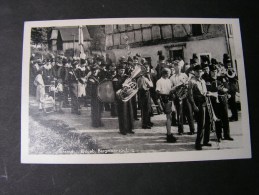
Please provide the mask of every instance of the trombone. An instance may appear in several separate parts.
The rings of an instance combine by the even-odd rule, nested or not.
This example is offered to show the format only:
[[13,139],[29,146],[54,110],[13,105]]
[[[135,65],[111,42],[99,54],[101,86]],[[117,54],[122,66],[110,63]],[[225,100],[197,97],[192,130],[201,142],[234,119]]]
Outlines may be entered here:
[[[206,105],[208,110],[210,121],[211,131],[214,132],[214,137],[215,135],[216,139],[217,148],[220,149],[220,147],[216,132],[216,127],[215,122],[220,120],[216,117],[216,116],[212,105],[210,97],[207,95],[209,94],[205,95]],[[218,94],[216,93],[209,92],[210,95],[216,97],[217,99],[216,101],[218,102]]]

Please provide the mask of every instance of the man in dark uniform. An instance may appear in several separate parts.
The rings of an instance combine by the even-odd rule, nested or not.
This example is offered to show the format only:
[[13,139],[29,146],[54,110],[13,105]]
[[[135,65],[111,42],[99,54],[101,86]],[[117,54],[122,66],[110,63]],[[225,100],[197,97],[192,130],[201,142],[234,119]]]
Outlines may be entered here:
[[[108,74],[107,76],[108,80],[113,80],[113,79],[116,75],[116,66],[113,62],[109,67],[108,72],[107,70]],[[117,106],[116,102],[114,102],[110,104],[111,114],[112,117],[114,117],[118,116],[117,110]]]
[[165,57],[163,56],[159,56],[159,62],[156,67],[157,76],[157,80],[161,78],[162,74],[162,70],[165,68],[169,68],[168,67],[165,61]]
[[228,79],[228,87],[229,89],[228,94],[230,95],[229,102],[229,107],[231,111],[232,116],[229,119],[229,121],[238,121],[238,110],[236,100],[236,94],[239,90],[238,82],[238,78],[236,73],[232,66],[230,58],[226,60],[227,72],[226,72]]
[[102,124],[101,119],[102,104],[98,98],[97,93],[97,89],[99,82],[100,79],[98,75],[99,71],[99,67],[96,63],[93,67],[92,65],[92,73],[88,80],[88,84],[91,92],[90,97],[91,95],[91,112],[92,126],[95,127],[99,127],[103,126],[103,122]]
[[[119,129],[121,134],[125,135],[128,133],[135,133],[131,130],[135,127],[132,126],[134,125],[133,123],[134,119],[133,114],[132,104],[131,100],[129,100],[125,102],[121,100],[117,95],[115,99],[115,100],[117,103],[118,115],[119,125]],[[124,82],[128,77],[129,76],[125,75],[125,64],[120,64],[118,67],[117,75],[113,78],[113,84],[115,92],[119,91],[118,90],[123,88],[123,84]]]
[[62,61],[62,66],[59,67],[58,72],[58,78],[61,78],[64,86],[64,107],[67,107],[69,104],[69,88],[68,79],[69,81],[68,75],[70,68],[68,62],[69,61],[65,58],[63,58]]
[[71,113],[80,115],[82,113],[79,110],[78,92],[78,85],[79,79],[78,81],[78,76],[75,71],[77,67],[79,62],[78,61],[74,61],[72,65],[73,66],[69,68],[69,74],[68,81],[70,94],[71,100]]
[[216,116],[219,120],[215,122],[216,128],[216,132],[218,140],[222,139],[222,127],[223,129],[224,139],[227,140],[233,140],[230,135],[230,131],[228,115],[227,93],[228,92],[226,79],[223,77],[218,77],[217,67],[213,64],[210,69],[210,79],[206,82],[208,91],[213,92],[218,94],[217,98],[212,96],[210,97],[213,108]]
[[[137,95],[134,95],[131,99],[132,106],[133,110],[134,120],[138,120],[136,121],[140,120],[138,118],[138,114],[137,112],[138,108],[137,101]],[[137,63],[131,63],[131,62],[127,64],[128,63],[122,62],[127,66],[125,71],[127,75],[131,75],[131,74],[135,69],[137,65]],[[136,80],[134,79],[132,80],[136,82]]]
[[206,101],[207,90],[205,81],[201,78],[202,74],[202,68],[199,64],[193,67],[193,68],[195,76],[191,78],[189,82],[188,93],[188,97],[193,108],[193,109],[196,113],[197,125],[197,136],[195,144],[195,149],[198,150],[202,150],[202,146],[201,142],[203,138],[203,146],[212,146],[209,142],[210,132],[210,121],[207,108]]
[[153,83],[150,77],[150,68],[148,63],[146,62],[142,65],[146,68],[146,72],[143,73],[138,79],[139,96],[141,107],[142,124],[142,128],[145,129],[151,129],[151,128],[153,125],[153,123],[151,123],[150,114],[151,116],[151,100],[149,88],[153,87]]
[[207,80],[211,79],[210,78],[210,69],[208,64],[204,64],[203,68],[204,74],[203,72],[202,79],[206,80],[204,81],[207,82]]

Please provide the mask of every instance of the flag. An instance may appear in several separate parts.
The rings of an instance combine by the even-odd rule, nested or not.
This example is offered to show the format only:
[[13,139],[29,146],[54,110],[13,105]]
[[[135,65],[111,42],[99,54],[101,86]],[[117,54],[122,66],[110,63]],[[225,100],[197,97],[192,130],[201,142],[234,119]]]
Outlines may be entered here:
[[81,59],[85,59],[86,57],[86,55],[84,51],[84,42],[83,29],[82,28],[84,27],[80,26],[79,27],[79,36],[78,40],[80,49],[80,57]]

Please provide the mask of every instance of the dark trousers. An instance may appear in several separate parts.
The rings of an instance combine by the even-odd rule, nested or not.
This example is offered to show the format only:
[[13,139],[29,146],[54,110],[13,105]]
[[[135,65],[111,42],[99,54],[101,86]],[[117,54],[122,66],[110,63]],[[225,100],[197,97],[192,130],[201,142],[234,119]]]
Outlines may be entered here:
[[111,103],[111,116],[116,117],[114,116],[118,116],[117,107],[117,103],[115,102],[113,103]]
[[[77,84],[73,84],[75,83],[71,84],[70,88],[71,104],[71,112],[73,113],[78,112],[79,108],[79,101],[77,95],[77,89],[78,91],[77,86],[78,88]],[[65,98],[66,100],[66,97]],[[65,103],[65,100],[64,101]]]
[[184,131],[184,126],[183,128],[184,120],[184,116],[183,112],[184,112],[186,117],[187,117],[188,125],[189,123],[190,132],[194,133],[195,129],[194,126],[194,122],[193,118],[192,109],[190,104],[187,98],[184,99],[180,101],[179,99],[175,99],[174,103],[177,111],[178,130],[178,133],[183,133]]
[[205,144],[209,142],[210,132],[210,121],[208,113],[207,108],[206,106],[199,105],[198,107],[199,111],[196,113],[197,121],[197,134],[196,143],[195,141],[196,146],[200,146],[202,141],[202,139],[204,144]]
[[141,101],[141,110],[142,122],[142,126],[147,126],[149,125],[151,121],[150,122],[151,102],[150,95],[149,91],[141,90],[140,89],[139,93]]
[[138,118],[137,113],[137,98],[135,94],[131,99],[132,104],[133,112],[134,119],[137,119]]
[[217,137],[220,138],[222,137],[222,128],[223,130],[224,137],[229,137],[230,135],[229,121],[228,116],[228,110],[227,97],[223,96],[219,96],[219,103],[215,103],[213,100],[212,103],[215,114],[220,121],[216,122],[216,129]]
[[238,120],[238,111],[236,101],[236,93],[232,93],[230,94],[231,96],[229,100],[229,106],[232,114],[231,118],[236,119],[234,120]]
[[92,126],[95,127],[99,127],[103,125],[101,121],[101,108],[102,104],[101,103],[97,97],[98,96],[92,96],[91,101],[91,112]]
[[[69,90],[69,87],[66,83],[64,86],[64,103],[67,107],[69,104],[69,93],[71,97],[71,94]],[[71,98],[72,100],[72,97]]]
[[124,102],[122,101],[117,99],[116,101],[117,101],[118,116],[119,124],[119,128],[120,132],[125,134],[131,132],[133,130],[134,126],[133,119],[134,121],[133,114],[132,104],[131,100],[127,101],[128,102]]

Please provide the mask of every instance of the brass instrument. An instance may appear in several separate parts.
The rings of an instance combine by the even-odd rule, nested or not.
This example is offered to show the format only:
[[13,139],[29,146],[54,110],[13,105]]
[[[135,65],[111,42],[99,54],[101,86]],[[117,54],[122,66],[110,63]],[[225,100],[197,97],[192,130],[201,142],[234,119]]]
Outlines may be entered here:
[[187,84],[181,84],[177,86],[175,90],[175,94],[178,99],[181,100],[185,99],[187,97],[188,93],[188,88]]
[[236,76],[236,72],[233,68],[229,68],[226,72],[227,77],[230,78],[234,78]]
[[124,81],[122,89],[119,89],[116,93],[117,97],[123,101],[123,102],[127,102],[129,100],[137,93],[138,89],[137,83],[131,80],[137,77],[141,71],[141,70],[140,66],[136,66],[134,70],[132,72],[129,78],[128,78]]
[[186,98],[188,94],[188,83],[190,79],[190,76],[186,81],[182,81],[181,84],[178,85],[174,87],[174,89],[170,92],[170,96],[171,95],[181,101],[182,100]]
[[[214,123],[219,120],[216,116],[211,102],[210,97],[206,96],[205,95],[206,105],[207,106],[210,119],[210,122],[213,123]],[[212,130],[216,130],[214,129],[216,128],[212,129]]]

